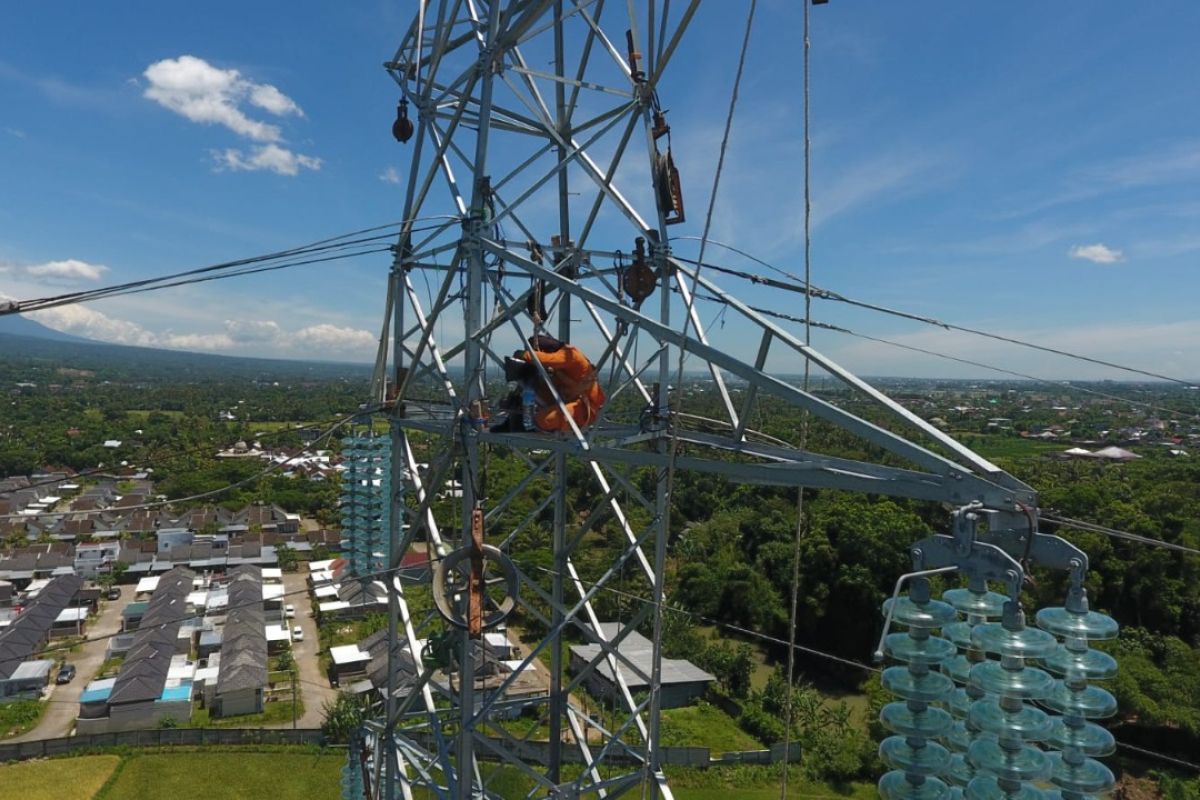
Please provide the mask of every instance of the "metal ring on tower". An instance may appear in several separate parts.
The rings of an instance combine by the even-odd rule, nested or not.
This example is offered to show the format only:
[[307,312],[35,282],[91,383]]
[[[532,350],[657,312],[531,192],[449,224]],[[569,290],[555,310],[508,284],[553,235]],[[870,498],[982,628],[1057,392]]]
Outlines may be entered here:
[[[454,551],[434,564],[431,586],[435,607],[446,621],[459,628],[468,628],[467,614],[456,607],[458,598],[464,596],[468,590],[471,548],[465,547]],[[482,548],[486,586],[503,579],[506,591],[504,599],[498,602],[488,597],[491,607],[485,611],[482,622],[482,628],[491,628],[503,622],[514,610],[518,596],[519,580],[515,566],[508,556],[497,547],[485,544]],[[485,574],[491,565],[498,567],[501,573],[501,577],[488,579]]]

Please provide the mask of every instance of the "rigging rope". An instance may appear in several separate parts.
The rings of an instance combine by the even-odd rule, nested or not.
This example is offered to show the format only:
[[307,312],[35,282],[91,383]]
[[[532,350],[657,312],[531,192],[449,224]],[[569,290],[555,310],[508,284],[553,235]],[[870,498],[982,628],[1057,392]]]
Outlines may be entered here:
[[[192,284],[206,281],[289,268],[388,251],[391,246],[375,247],[370,246],[394,237],[389,233],[367,236],[363,235],[406,223],[402,221],[360,230],[280,251],[193,268],[177,272],[94,289],[26,300],[8,301],[0,305],[0,316],[52,308],[105,298]],[[321,257],[296,261],[287,260],[310,255]],[[279,261],[264,267],[254,267],[253,265]],[[425,230],[439,227],[435,225],[421,228]]]
[[[810,2],[803,0],[803,161],[804,205],[803,209],[804,265],[804,320],[805,346],[812,346],[811,238],[811,124],[810,103],[811,87],[810,58],[811,50],[810,27]],[[797,514],[793,545],[788,639],[787,690],[785,705],[784,744],[784,763],[781,771],[780,800],[787,798],[793,715],[796,628],[797,624],[801,550],[804,520],[804,488],[797,487]],[[810,423],[810,415],[807,406],[801,415],[800,450],[806,450]],[[803,390],[807,395],[810,389],[811,361],[807,356],[804,361]]]
[[[772,288],[799,294],[808,294],[817,299],[838,302],[948,330],[956,331],[1003,342],[1064,357],[1190,387],[1196,382],[1061,349],[1018,338],[948,322],[937,318],[896,309],[867,301],[855,299],[831,290],[807,285],[803,279],[753,256],[735,247],[713,240],[710,243],[744,256],[788,277],[791,281],[783,281],[717,264],[675,256],[679,261],[735,277]],[[697,237],[681,236],[674,239],[694,239]]]
[[[980,368],[1046,385],[1059,387],[1159,412],[1175,418],[1200,419],[1200,413],[1184,411],[1099,390],[1067,380],[1045,378],[976,360],[961,357],[935,350],[902,343],[885,338],[868,335],[845,327],[793,315],[761,306],[747,305],[749,309],[768,317],[830,331],[966,365]],[[698,299],[728,307],[729,301],[721,297],[700,293]]]

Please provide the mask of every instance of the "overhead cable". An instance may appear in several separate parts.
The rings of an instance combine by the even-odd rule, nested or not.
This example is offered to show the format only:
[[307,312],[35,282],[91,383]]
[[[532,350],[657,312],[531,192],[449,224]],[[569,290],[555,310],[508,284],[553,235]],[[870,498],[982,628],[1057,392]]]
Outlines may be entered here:
[[[980,368],[1047,385],[1055,386],[1160,412],[1173,417],[1198,418],[1200,414],[1192,413],[1095,389],[1072,381],[1046,378],[938,351],[865,334],[845,327],[794,315],[761,306],[747,305],[749,309],[768,317],[850,336],[966,365]],[[728,306],[728,300],[710,294],[698,293],[697,299]]]
[[[46,309],[142,291],[149,291],[228,277],[233,277],[371,254],[390,250],[391,246],[371,247],[395,237],[393,233],[375,233],[405,223],[396,222],[339,235],[280,251],[193,268],[173,273],[87,290],[25,300],[8,301],[0,305],[0,316]],[[270,266],[258,267],[253,265],[265,263]],[[319,256],[308,260],[304,256]],[[439,227],[435,225],[420,230]]]
[[[804,342],[806,347],[812,346],[811,239],[811,73],[810,4],[802,1],[803,15],[803,55],[802,59],[803,101],[803,222],[804,308]],[[794,680],[801,555],[804,518],[804,488],[796,487],[796,525],[794,531],[790,586],[790,598],[786,678],[789,691],[786,696],[784,728],[784,754],[790,753],[794,693],[790,690]],[[810,424],[810,410],[806,407],[802,410],[799,448],[806,451]],[[805,357],[802,388],[805,393],[810,391],[811,359]],[[788,780],[790,769],[781,770],[780,799],[786,800],[788,792]]]
[[[675,256],[679,261],[762,285],[823,300],[838,302],[948,330],[956,331],[1011,344],[1129,373],[1191,387],[1195,382],[1164,374],[1073,352],[997,333],[948,322],[940,319],[849,297],[834,291],[806,284],[803,279],[776,267],[772,268],[788,277],[788,282],[697,259],[691,259]],[[716,241],[711,243],[752,259],[761,264],[767,263],[747,254],[743,251]],[[676,239],[696,239],[690,236],[681,236]]]
[[[654,599],[653,634],[655,656],[651,680],[652,697],[651,704],[652,726],[655,725],[660,707],[657,689],[661,688],[661,644],[664,624],[663,609],[665,598],[664,558],[666,545],[664,539],[669,531],[670,508],[673,498],[679,447],[678,429],[671,429],[665,480],[665,508],[656,553],[654,576],[656,595]],[[732,87],[706,214],[700,250],[701,260],[710,231],[742,80],[758,0],[750,0],[736,71]],[[682,332],[686,339],[695,309],[695,294],[699,286],[701,267],[697,267],[688,299]],[[676,386],[682,387],[687,349],[680,347],[678,356]],[[678,395],[678,412],[683,408],[683,390]],[[664,272],[664,288],[669,285]],[[653,761],[657,763],[657,754]]]
[[1041,519],[1068,527],[1083,531],[1101,534],[1117,539],[1129,541],[1145,545],[1193,555],[1200,555],[1200,549],[1161,540],[1097,524],[1062,516],[1051,511],[1040,511]]

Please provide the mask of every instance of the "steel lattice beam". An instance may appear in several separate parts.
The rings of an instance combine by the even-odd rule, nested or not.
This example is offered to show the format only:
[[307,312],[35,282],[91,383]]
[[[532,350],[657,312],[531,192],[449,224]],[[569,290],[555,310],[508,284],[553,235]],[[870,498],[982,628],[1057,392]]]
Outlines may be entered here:
[[[489,783],[498,763],[527,776],[532,796],[615,797],[642,786],[654,797],[672,797],[658,757],[662,643],[654,636],[650,667],[631,661],[620,645],[640,624],[661,621],[670,503],[669,468],[711,473],[736,482],[843,489],[962,504],[974,501],[1007,515],[1036,500],[1031,490],[857,378],[671,255],[666,213],[635,187],[620,185],[647,162],[656,178],[655,93],[699,6],[698,0],[676,6],[651,0],[423,0],[387,68],[416,117],[403,208],[376,371],[375,399],[388,404],[392,442],[391,569],[419,541],[436,561],[461,548],[477,501],[483,507],[487,540],[512,557],[522,590],[519,614],[547,631],[511,672],[474,679],[494,666],[464,634],[457,644],[457,669],[422,665],[422,642],[448,627],[433,613],[413,615],[416,587],[390,580],[388,684],[368,732],[373,798],[411,797],[417,788],[440,798],[494,797]],[[610,402],[598,424],[560,434],[491,432],[475,423],[504,353],[540,329],[568,342],[591,343]],[[895,457],[885,465],[822,455],[758,434],[750,423],[767,397],[803,408]],[[776,352],[808,360],[877,405],[896,426],[871,423],[771,375],[767,363]],[[723,416],[706,430],[689,429],[670,385],[680,352],[709,371]],[[729,306],[755,338],[757,357],[749,363],[716,347],[691,301],[701,291]],[[633,236],[645,239],[647,264],[657,275],[656,295],[639,304],[624,293],[621,273]],[[606,633],[594,602],[620,581],[622,590],[650,600]],[[617,707],[611,717],[586,710],[574,699],[599,670],[613,677]],[[551,734],[538,750],[498,720],[521,705],[537,710]],[[503,491],[488,485],[487,453],[509,453],[524,471]],[[515,699],[505,692],[541,669],[542,652],[551,654],[545,696]],[[568,676],[561,652],[567,636],[599,645],[597,655]],[[516,543],[530,535],[544,536],[553,557],[549,565],[525,563]],[[581,567],[589,536],[607,536],[614,558],[589,572]],[[639,81],[620,46],[627,30],[636,50],[647,49],[646,72]],[[436,496],[447,479],[461,482],[458,510],[449,516]],[[551,293],[545,321],[529,314],[539,286]],[[530,509],[520,504],[532,490],[543,495]],[[925,445],[894,431],[897,426],[922,438]],[[647,148],[630,147],[641,129]],[[643,700],[630,683],[650,688]]]

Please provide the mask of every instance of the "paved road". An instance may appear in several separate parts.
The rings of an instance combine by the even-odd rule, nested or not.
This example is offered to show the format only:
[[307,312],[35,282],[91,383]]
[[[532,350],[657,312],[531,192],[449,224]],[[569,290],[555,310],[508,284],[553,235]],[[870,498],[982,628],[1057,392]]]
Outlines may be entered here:
[[4,740],[6,742],[17,742],[67,736],[71,733],[78,713],[80,697],[84,688],[95,676],[103,662],[108,643],[107,639],[99,638],[119,632],[121,624],[121,611],[133,597],[135,586],[122,586],[122,600],[109,602],[102,600],[99,618],[86,632],[89,641],[82,645],[79,651],[66,653],[66,660],[76,666],[77,674],[71,683],[59,686],[52,683],[48,689],[47,710],[36,727],[23,735]]
[[[304,641],[293,643],[293,655],[299,667],[299,687],[305,710],[297,722],[298,728],[319,728],[323,720],[323,706],[327,700],[334,700],[338,691],[330,686],[326,675],[321,673],[319,663],[319,637],[316,623],[312,615],[312,605],[307,591],[307,569],[293,573],[285,573],[283,577],[286,596],[283,603],[295,605],[297,618],[288,622],[293,626],[300,625],[304,635]],[[285,723],[275,724],[268,727],[291,727],[291,720]]]

